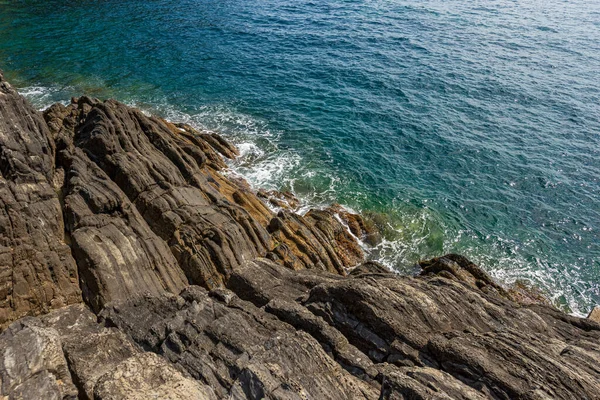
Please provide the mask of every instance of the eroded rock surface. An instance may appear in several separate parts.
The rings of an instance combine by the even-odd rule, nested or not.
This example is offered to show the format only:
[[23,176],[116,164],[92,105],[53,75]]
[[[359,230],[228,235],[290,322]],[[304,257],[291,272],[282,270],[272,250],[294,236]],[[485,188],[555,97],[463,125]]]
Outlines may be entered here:
[[192,286],[178,296],[147,297],[106,308],[101,314],[104,321],[125,331],[141,346],[162,355],[171,362],[185,369],[190,375],[213,388],[220,398],[231,396],[235,398],[338,399],[368,399],[377,397],[378,389],[353,376],[327,355],[317,340],[303,331],[296,329],[250,303],[240,299],[232,292],[225,289],[218,289],[210,293],[199,287]]
[[114,328],[108,328],[97,323],[96,317],[86,306],[79,304],[66,307],[38,318],[28,317],[12,324],[0,336],[0,376],[1,380],[0,395],[10,399],[104,399],[181,399],[212,400],[216,398],[211,388],[180,372],[164,359],[155,354],[143,351],[124,333]]
[[289,193],[254,191],[243,179],[225,174],[225,159],[237,156],[237,150],[217,134],[198,132],[186,124],[172,124],[111,100],[103,102],[86,96],[53,106],[40,115],[0,77],[0,398],[13,399],[365,399],[600,399],[600,325],[594,312],[586,319],[571,317],[546,304],[539,294],[524,288],[504,289],[468,259],[452,254],[422,262],[420,277],[399,277],[375,262],[365,262],[360,242],[374,244],[380,239],[373,225],[337,206],[297,215],[298,201]]
[[0,396],[7,396],[1,398],[20,399],[76,399],[78,392],[72,381],[62,349],[58,332],[51,328],[44,327],[36,318],[27,317],[11,325],[0,336]]
[[94,391],[94,398],[98,400],[119,400],[124,399],[135,400],[158,399],[205,400],[216,400],[216,396],[210,387],[183,376],[180,372],[160,357],[152,353],[142,353],[133,357],[128,358],[117,365],[115,369],[104,375],[97,382]]
[[187,283],[212,288],[220,287],[238,266],[257,257],[269,255],[274,260],[297,269],[316,268],[340,274],[363,259],[362,250],[343,224],[330,212],[313,211],[304,217],[282,210],[277,216],[240,180],[226,178],[219,171],[225,167],[222,157],[234,157],[236,151],[217,135],[197,133],[185,125],[174,125],[111,100],[104,102],[82,96],[66,106],[58,104],[45,111],[45,117],[57,147],[57,171],[62,174],[66,229],[72,240],[72,248],[80,269],[83,294],[97,312],[109,301],[127,298],[137,293],[179,292]]
[[132,203],[95,163],[90,161],[79,148],[71,154],[61,150],[59,156],[66,171],[64,190],[64,210],[67,230],[70,236],[74,255],[78,266],[82,284],[83,295],[94,309],[99,311],[107,302],[127,298],[140,292],[157,294],[167,291],[177,293],[187,285],[187,279],[165,241],[160,238],[153,232]]
[[[490,398],[599,398],[600,325],[588,320],[568,316],[551,307],[543,305],[523,306],[503,296],[504,291],[489,279],[486,274],[463,257],[450,255],[425,263],[424,276],[417,278],[400,277],[384,273],[375,265],[372,275],[364,270],[351,279],[317,275],[308,270],[299,275],[265,262],[250,263],[233,275],[228,284],[232,290],[299,329],[312,333],[330,351],[335,359],[359,376],[373,376],[371,364],[348,362],[362,357],[345,355],[360,352],[369,358],[384,379],[386,391],[396,392],[406,390],[426,398],[432,386],[454,398],[462,390],[465,398],[472,398],[467,386]],[[427,267],[435,264],[450,265],[454,272],[451,277],[437,274],[448,269]],[[321,320],[326,322],[327,329],[318,328]],[[404,398],[394,393],[385,395],[391,398]],[[335,337],[345,338],[341,341],[329,339]],[[442,372],[433,374],[431,368]]]
[[76,265],[64,237],[63,219],[59,197],[52,185],[54,174],[54,144],[49,135],[49,130],[40,114],[31,107],[0,75],[0,330],[12,321],[26,315],[34,315],[81,300]]

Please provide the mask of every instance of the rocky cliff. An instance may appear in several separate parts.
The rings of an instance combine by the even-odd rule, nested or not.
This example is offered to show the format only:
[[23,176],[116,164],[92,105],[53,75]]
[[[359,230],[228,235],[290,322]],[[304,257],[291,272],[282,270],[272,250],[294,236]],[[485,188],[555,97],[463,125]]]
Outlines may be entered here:
[[572,317],[519,293],[505,290],[464,257],[449,255],[422,263],[420,277],[399,277],[365,260],[356,237],[375,241],[378,235],[360,217],[335,208],[311,211],[301,217],[290,210],[295,200],[288,194],[253,190],[241,180],[224,176],[224,158],[236,157],[237,150],[220,137],[155,118],[117,102],[80,97],[67,106],[56,104],[42,114],[33,109],[0,75],[0,399],[464,399],[600,399],[600,323]]

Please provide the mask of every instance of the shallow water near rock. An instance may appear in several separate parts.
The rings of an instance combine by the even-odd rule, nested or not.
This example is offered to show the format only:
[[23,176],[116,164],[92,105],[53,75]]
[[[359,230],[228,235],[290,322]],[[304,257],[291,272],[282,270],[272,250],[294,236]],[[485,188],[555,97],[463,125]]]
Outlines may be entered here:
[[294,191],[307,204],[320,206],[336,201],[361,212],[382,228],[385,240],[369,256],[407,274],[416,260],[451,252],[463,253],[506,283],[524,278],[539,286],[567,311],[582,315],[600,301],[600,121],[600,3],[588,0],[511,2],[375,1],[285,2],[277,1],[190,1],[68,2],[0,1],[0,69],[39,109],[84,93],[98,98],[112,97],[170,119],[221,132],[240,147],[242,156],[230,166],[256,186]]

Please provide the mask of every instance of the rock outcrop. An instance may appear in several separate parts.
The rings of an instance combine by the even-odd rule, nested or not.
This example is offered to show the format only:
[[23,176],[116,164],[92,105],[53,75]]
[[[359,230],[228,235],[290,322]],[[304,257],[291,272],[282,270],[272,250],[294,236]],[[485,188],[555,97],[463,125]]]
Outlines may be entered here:
[[76,302],[81,300],[77,268],[64,234],[63,218],[59,196],[53,186],[55,174],[54,144],[44,119],[0,76],[0,328],[6,327],[8,323],[26,315],[36,314]]
[[331,212],[311,211],[304,218],[284,209],[276,215],[243,183],[225,178],[219,171],[225,167],[222,157],[233,157],[236,151],[218,136],[196,132],[186,125],[175,126],[114,101],[102,102],[82,96],[66,106],[58,104],[44,112],[51,136],[56,144],[56,175],[61,176],[62,185],[59,189],[63,195],[65,228],[79,268],[83,297],[97,312],[109,301],[128,298],[137,293],[158,293],[166,291],[176,294],[188,284],[214,288],[221,286],[236,267],[257,257],[265,256],[296,269],[316,268],[340,274],[363,259],[362,251],[352,236]]
[[0,395],[7,396],[4,398],[27,399],[76,399],[78,392],[72,381],[67,362],[63,352],[58,332],[54,329],[43,326],[37,318],[27,317],[13,324],[0,335]]
[[564,315],[532,291],[503,288],[468,259],[453,254],[420,263],[422,275],[401,278],[374,262],[365,262],[359,242],[377,243],[379,233],[360,217],[337,206],[296,215],[297,200],[289,193],[254,191],[242,179],[225,176],[223,159],[235,157],[238,151],[219,136],[149,116],[120,103],[83,97],[51,107],[40,115],[0,77],[0,369],[0,398],[17,399],[388,399],[600,399],[600,326],[593,312],[587,320]]

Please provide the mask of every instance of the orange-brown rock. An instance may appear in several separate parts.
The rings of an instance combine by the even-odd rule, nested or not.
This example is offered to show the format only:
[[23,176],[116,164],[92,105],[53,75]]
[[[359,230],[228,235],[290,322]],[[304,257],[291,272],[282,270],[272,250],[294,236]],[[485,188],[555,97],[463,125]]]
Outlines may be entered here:
[[589,314],[587,318],[595,322],[600,323],[600,306],[595,306]]
[[283,192],[272,190],[268,191],[260,188],[257,192],[257,196],[262,199],[267,201],[272,207],[279,209],[283,209],[291,211],[294,211],[298,209],[300,205],[300,202],[292,193],[287,191]]

